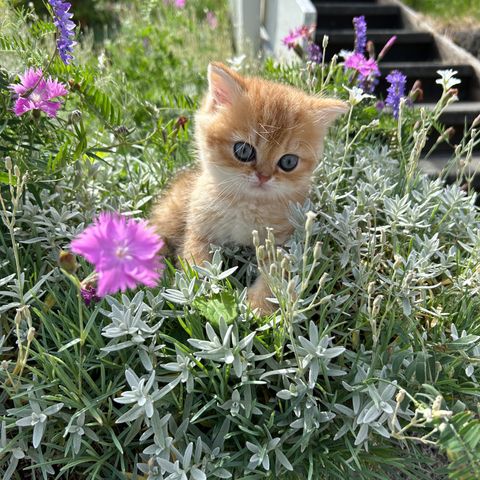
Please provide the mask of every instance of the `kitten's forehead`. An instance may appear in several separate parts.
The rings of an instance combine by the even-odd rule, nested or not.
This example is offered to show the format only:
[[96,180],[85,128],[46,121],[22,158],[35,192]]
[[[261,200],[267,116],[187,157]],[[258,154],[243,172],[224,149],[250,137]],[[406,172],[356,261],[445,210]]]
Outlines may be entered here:
[[247,95],[249,106],[248,124],[254,130],[256,135],[269,142],[278,143],[287,136],[302,134],[313,122],[314,118],[311,114],[311,101],[305,94],[285,86],[255,79],[249,87]]

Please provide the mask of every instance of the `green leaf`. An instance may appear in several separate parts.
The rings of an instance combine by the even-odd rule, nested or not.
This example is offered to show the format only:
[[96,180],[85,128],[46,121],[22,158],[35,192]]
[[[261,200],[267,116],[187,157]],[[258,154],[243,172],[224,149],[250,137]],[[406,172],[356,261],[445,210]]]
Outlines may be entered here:
[[214,325],[218,326],[222,316],[227,324],[231,324],[238,315],[237,305],[235,299],[231,293],[227,292],[223,292],[213,296],[210,298],[200,298],[195,300],[194,305],[203,316]]

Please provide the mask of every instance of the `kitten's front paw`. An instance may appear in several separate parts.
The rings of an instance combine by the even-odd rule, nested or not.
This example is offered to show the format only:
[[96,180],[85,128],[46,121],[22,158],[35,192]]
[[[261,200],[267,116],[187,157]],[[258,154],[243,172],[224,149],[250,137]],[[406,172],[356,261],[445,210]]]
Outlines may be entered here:
[[247,294],[247,301],[252,310],[255,310],[258,315],[270,315],[278,308],[277,305],[267,300],[267,298],[271,298],[273,295],[270,289],[265,283],[261,277],[259,277],[252,286],[248,289]]

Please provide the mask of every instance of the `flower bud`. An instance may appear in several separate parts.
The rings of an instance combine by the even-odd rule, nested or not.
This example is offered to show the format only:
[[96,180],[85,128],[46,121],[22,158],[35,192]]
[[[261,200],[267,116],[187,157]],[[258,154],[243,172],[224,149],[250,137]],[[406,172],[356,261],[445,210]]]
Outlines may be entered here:
[[366,45],[366,49],[369,55],[369,58],[374,59],[375,57],[375,47],[373,42],[369,40]]
[[376,297],[373,303],[372,310],[372,316],[375,317],[377,316],[380,310],[381,303],[383,299],[383,297],[384,296],[380,295]]
[[185,130],[187,128],[185,127],[188,122],[188,118],[185,116],[179,116],[175,124],[175,128],[178,130],[181,129]]
[[269,271],[271,276],[276,276],[278,272],[277,264],[273,263],[270,266]]
[[405,393],[406,393],[404,389],[402,389],[404,388],[400,389],[396,396],[396,400],[397,404],[399,404],[403,401],[405,397]]
[[257,257],[259,262],[265,260],[266,255],[265,248],[265,247],[266,246],[262,245],[257,248]]
[[253,230],[252,233],[252,237],[253,245],[256,247],[254,248],[258,248],[260,242],[259,241],[259,235],[257,230]]
[[322,47],[324,51],[327,48],[329,40],[329,36],[328,35],[324,35],[322,41]]
[[14,169],[14,174],[17,179],[20,179],[21,175],[20,169],[19,169],[17,165],[15,165],[13,171]]
[[62,269],[71,274],[73,274],[77,271],[78,267],[78,264],[76,260],[76,256],[72,253],[67,251],[62,250],[59,254],[59,265]]
[[16,310],[15,320],[14,318],[14,320],[16,325],[20,325],[23,320],[27,321],[27,322],[30,326],[31,322],[31,317],[30,308],[28,305],[24,305],[20,307]]
[[9,362],[10,361],[4,360],[0,363],[0,368],[3,370],[8,370]]
[[328,279],[328,273],[326,272],[324,272],[319,280],[318,284],[318,288],[319,290],[323,288]]
[[36,330],[34,327],[30,327],[28,330],[27,335],[27,342],[30,343],[32,342],[35,336]]
[[322,251],[322,246],[323,246],[322,242],[316,242],[313,253],[314,260],[318,260],[320,258]]
[[5,166],[7,170],[7,171],[11,171],[13,167],[13,164],[10,156],[6,156],[5,159]]
[[114,130],[114,132],[115,136],[124,137],[128,136],[130,133],[129,129],[126,126],[122,125],[118,127]]
[[315,219],[316,216],[314,212],[310,211],[306,214],[307,220],[306,218],[305,229],[307,233],[307,234],[311,234],[313,230],[313,223]]
[[375,282],[373,281],[368,284],[367,291],[367,292],[370,297],[374,292],[375,288]]
[[296,283],[294,279],[291,279],[288,284],[287,288],[287,292],[290,297],[291,297],[294,295],[295,291]]
[[436,412],[440,410],[441,405],[443,398],[441,395],[438,395],[435,399],[432,405],[432,412]]
[[480,114],[473,120],[472,124],[472,128],[476,128],[480,123]]
[[386,54],[391,48],[395,42],[397,38],[396,34],[389,39],[383,48],[380,52],[377,59],[377,62],[380,62]]
[[80,122],[82,118],[82,112],[79,110],[74,110],[69,114],[68,119],[68,123],[72,124],[76,124]]

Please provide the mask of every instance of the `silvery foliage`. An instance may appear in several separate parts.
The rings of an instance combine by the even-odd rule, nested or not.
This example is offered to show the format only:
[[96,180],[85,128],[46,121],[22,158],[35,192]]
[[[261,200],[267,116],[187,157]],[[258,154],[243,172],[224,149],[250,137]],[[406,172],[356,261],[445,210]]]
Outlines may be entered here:
[[[132,347],[137,348],[141,360],[144,367],[147,371],[153,370],[153,366],[152,359],[161,354],[163,348],[163,344],[157,345],[157,338],[156,333],[162,325],[164,319],[154,322],[158,314],[156,312],[162,304],[157,302],[154,309],[144,302],[145,292],[139,291],[131,300],[124,294],[121,302],[112,297],[107,297],[107,302],[111,309],[110,311],[103,309],[101,311],[105,316],[111,319],[111,323],[105,326],[102,330],[102,336],[113,339],[101,350],[108,353]],[[152,300],[154,296],[150,295],[147,300]]]
[[29,407],[19,408],[15,408],[7,410],[8,414],[16,418],[15,425],[19,427],[33,427],[32,440],[32,444],[33,448],[38,448],[40,445],[47,426],[48,417],[55,415],[63,408],[64,404],[60,403],[52,405],[44,409],[41,408],[40,403],[31,393],[29,396]]
[[239,338],[238,326],[232,325],[227,326],[222,317],[219,326],[219,336],[210,323],[206,323],[206,333],[209,340],[189,339],[188,342],[196,349],[195,356],[199,358],[211,360],[216,363],[223,363],[227,365],[232,365],[235,375],[240,378],[254,358],[252,351],[253,340],[255,336],[256,332],[252,332],[243,338]]
[[65,449],[66,455],[71,447],[74,455],[78,454],[81,448],[81,443],[84,436],[87,436],[90,441],[98,442],[99,438],[92,429],[85,425],[85,412],[82,412],[77,415],[72,416],[69,421],[63,435],[64,437],[68,437]]
[[480,362],[480,336],[476,335],[469,335],[466,330],[462,330],[460,336],[455,325],[452,322],[450,329],[450,334],[453,341],[450,346],[462,351],[467,358],[467,362],[465,368],[465,375],[473,381],[478,386],[480,385],[474,373]]

